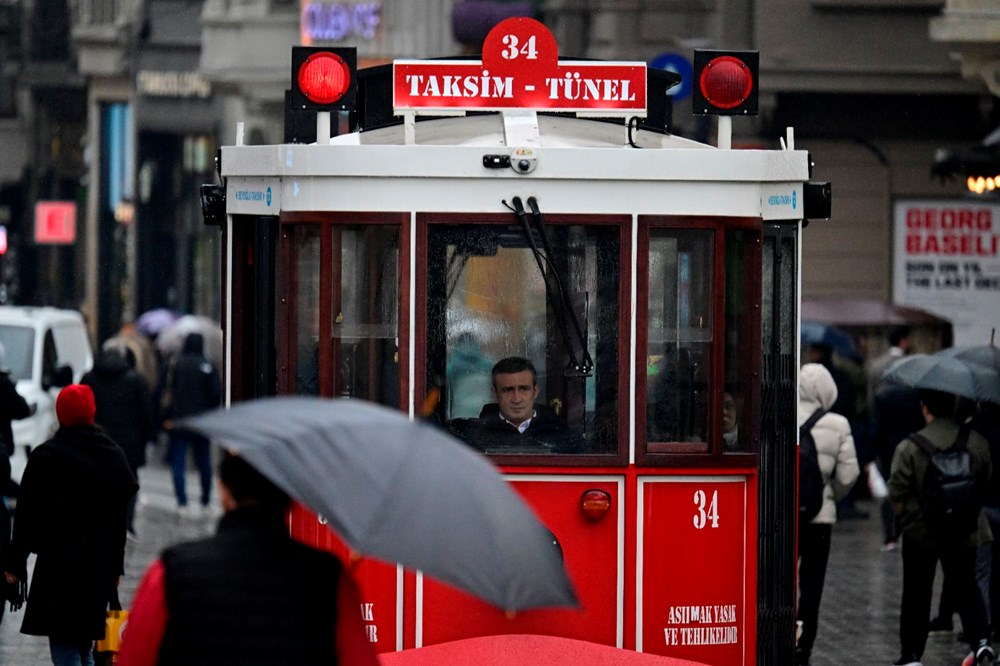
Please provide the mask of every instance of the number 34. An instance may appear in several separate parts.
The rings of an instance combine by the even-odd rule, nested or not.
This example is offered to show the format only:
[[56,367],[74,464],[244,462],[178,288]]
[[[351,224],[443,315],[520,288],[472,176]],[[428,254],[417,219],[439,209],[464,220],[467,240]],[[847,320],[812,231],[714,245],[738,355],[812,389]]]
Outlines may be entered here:
[[501,54],[503,58],[509,60],[513,60],[522,55],[529,60],[537,59],[536,38],[533,34],[528,38],[525,44],[521,46],[519,40],[515,34],[505,34],[502,39],[502,43],[506,47]]
[[693,524],[696,529],[704,529],[711,520],[711,528],[718,528],[718,523],[719,519],[717,501],[717,491],[712,492],[711,500],[709,502],[705,492],[699,489],[695,491],[693,498],[694,503],[697,508],[693,520]]

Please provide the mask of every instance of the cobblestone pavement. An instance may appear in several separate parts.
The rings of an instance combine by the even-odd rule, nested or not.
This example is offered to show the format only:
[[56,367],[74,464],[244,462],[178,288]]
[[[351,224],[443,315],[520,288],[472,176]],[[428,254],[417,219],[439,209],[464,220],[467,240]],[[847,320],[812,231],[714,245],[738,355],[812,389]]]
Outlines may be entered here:
[[[842,521],[834,526],[831,554],[820,613],[820,625],[811,661],[812,666],[891,664],[899,655],[899,639],[898,634],[902,577],[901,551],[881,553],[881,524],[876,506],[860,501],[857,506],[871,516],[867,519]],[[929,638],[922,662],[924,666],[959,666],[969,651],[968,646],[957,642],[957,632],[949,636]],[[941,577],[940,567],[935,582],[934,608],[936,612]],[[955,627],[961,629],[956,615]]]
[[[901,566],[900,552],[882,553],[878,513],[870,504],[861,502],[858,507],[871,513],[869,519],[844,521],[834,527],[832,551],[820,617],[820,627],[812,660],[813,666],[870,665],[889,665],[899,655],[898,631]],[[126,573],[120,589],[122,603],[128,606],[143,572],[164,547],[176,542],[206,535],[214,530],[214,518],[182,519],[177,516],[169,472],[156,455],[152,453],[150,464],[141,470],[142,500],[137,513],[138,542],[129,541],[126,553]],[[0,626],[0,666],[46,666],[50,663],[46,639],[19,634],[23,611],[6,614]],[[959,666],[968,648],[957,642],[954,636],[929,639],[923,662],[924,666]],[[199,485],[193,472],[188,475],[189,496]]]

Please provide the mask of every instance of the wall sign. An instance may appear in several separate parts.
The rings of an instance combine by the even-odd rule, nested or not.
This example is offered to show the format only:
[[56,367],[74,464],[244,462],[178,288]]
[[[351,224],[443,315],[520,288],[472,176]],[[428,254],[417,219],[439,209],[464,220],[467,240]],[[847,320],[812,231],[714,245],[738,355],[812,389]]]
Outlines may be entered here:
[[318,2],[304,1],[301,6],[300,21],[300,35],[302,45],[308,46],[318,42],[341,41],[347,39],[373,40],[377,32],[377,28],[381,21],[381,4],[377,2]]
[[76,220],[76,203],[71,201],[39,201],[35,207],[35,241],[39,244],[71,244],[75,242]]
[[993,329],[1000,327],[1000,205],[945,199],[941,200],[896,200],[894,207],[893,298],[895,303],[924,309],[951,320],[954,328],[954,345],[989,345]]

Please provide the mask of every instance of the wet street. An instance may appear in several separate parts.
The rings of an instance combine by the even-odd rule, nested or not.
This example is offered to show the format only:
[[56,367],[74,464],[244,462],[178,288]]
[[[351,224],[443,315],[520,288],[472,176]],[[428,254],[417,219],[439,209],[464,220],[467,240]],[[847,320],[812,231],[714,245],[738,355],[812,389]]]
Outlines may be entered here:
[[[860,502],[859,507],[871,513],[869,519],[844,521],[834,528],[833,547],[820,617],[821,624],[812,661],[813,666],[890,664],[898,655],[898,629],[901,564],[900,552],[882,553],[878,516],[870,504]],[[163,548],[175,542],[205,535],[214,530],[214,518],[180,519],[174,510],[173,493],[167,468],[152,456],[149,465],[141,470],[142,500],[137,516],[138,541],[129,541],[126,553],[126,574],[120,590],[123,604],[128,607],[142,573]],[[6,614],[0,628],[0,665],[45,666],[50,664],[46,639],[19,634],[22,612]],[[923,661],[924,666],[959,665],[968,651],[952,637],[930,637]],[[198,487],[195,473],[188,472],[188,494]]]

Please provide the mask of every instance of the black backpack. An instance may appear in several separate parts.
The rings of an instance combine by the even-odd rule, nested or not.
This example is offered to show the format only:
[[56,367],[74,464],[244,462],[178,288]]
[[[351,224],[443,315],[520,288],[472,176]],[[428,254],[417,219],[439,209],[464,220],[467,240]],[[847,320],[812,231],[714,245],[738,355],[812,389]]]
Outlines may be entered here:
[[799,432],[799,448],[800,458],[799,481],[799,524],[810,522],[819,512],[822,508],[826,483],[819,465],[818,455],[815,442],[811,430],[822,416],[826,414],[826,410],[818,409],[801,426]]
[[915,432],[908,437],[928,456],[928,466],[924,477],[921,506],[926,523],[934,532],[946,532],[957,535],[969,535],[977,529],[979,515],[983,503],[982,490],[978,482],[971,454],[966,447],[970,431],[968,425],[962,425],[955,441],[948,449],[939,449],[925,437]]

